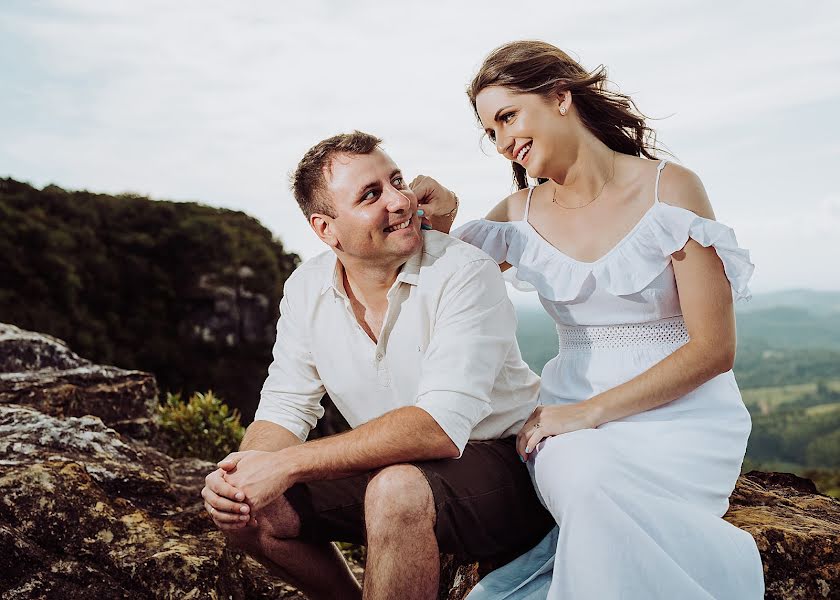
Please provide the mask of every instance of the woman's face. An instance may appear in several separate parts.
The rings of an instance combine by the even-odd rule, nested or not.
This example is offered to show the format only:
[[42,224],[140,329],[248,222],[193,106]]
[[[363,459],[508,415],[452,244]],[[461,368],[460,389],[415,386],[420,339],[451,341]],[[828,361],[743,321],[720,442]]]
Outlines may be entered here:
[[[498,86],[491,86],[482,90],[476,97],[476,108],[482,125],[490,140],[495,143],[497,151],[510,160],[518,163],[524,167],[530,177],[555,177],[564,173],[565,166],[572,162],[573,147],[569,122],[571,97],[567,92],[551,101],[538,94],[523,94]],[[565,114],[561,114],[561,107]]]

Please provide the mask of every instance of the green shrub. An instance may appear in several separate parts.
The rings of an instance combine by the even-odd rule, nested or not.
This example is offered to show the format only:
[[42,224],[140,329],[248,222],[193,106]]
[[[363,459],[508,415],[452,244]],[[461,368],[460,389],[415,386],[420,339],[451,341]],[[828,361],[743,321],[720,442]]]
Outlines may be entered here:
[[196,457],[215,462],[222,459],[229,453],[237,450],[245,430],[240,421],[239,410],[232,410],[210,391],[205,394],[195,392],[186,403],[181,398],[180,394],[168,394],[165,402],[158,410],[160,433],[169,454],[174,457]]

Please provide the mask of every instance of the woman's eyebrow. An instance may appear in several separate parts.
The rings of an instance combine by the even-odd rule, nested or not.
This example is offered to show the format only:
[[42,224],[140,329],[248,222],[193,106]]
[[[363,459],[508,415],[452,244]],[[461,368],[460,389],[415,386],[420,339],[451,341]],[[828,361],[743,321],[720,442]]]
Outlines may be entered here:
[[513,105],[509,105],[501,108],[495,113],[494,117],[494,121],[498,121],[500,113],[507,109],[512,108]]

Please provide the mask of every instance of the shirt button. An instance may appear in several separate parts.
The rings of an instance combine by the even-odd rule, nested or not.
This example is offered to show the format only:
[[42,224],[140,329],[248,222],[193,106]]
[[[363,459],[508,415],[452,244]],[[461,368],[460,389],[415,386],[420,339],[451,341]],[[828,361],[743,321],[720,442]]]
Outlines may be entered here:
[[376,359],[379,361],[381,361],[383,357],[384,356],[380,353],[377,353],[376,355]]

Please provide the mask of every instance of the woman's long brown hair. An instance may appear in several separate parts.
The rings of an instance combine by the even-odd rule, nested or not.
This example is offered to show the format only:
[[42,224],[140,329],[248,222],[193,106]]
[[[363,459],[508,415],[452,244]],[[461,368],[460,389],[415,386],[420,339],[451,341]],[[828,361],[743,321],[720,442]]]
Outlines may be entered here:
[[[563,91],[571,91],[577,111],[584,125],[602,142],[616,152],[654,159],[658,150],[655,131],[646,125],[645,118],[628,95],[607,89],[607,72],[603,65],[588,73],[581,65],[557,47],[541,41],[515,41],[497,48],[486,58],[466,91],[477,118],[476,98],[483,89],[492,86],[499,86],[521,93],[534,93],[550,98]],[[513,178],[518,190],[527,187],[526,169],[512,161]]]

